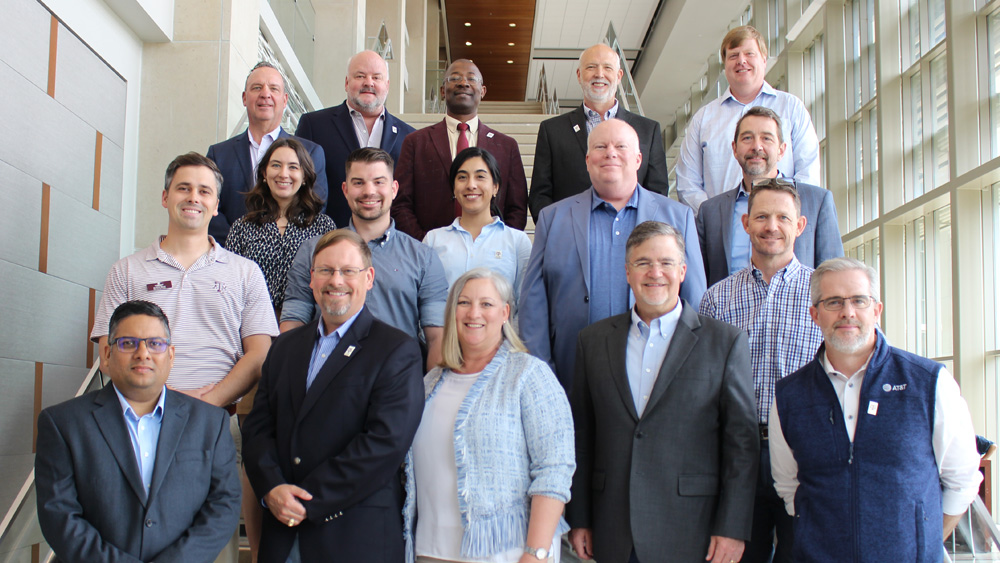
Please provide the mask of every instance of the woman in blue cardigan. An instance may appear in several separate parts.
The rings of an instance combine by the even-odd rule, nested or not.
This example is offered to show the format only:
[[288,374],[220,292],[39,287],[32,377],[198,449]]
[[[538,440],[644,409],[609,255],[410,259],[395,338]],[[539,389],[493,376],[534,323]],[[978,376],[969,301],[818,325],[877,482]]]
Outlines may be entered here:
[[407,500],[404,508],[408,561],[446,561],[506,563],[558,562],[559,536],[569,528],[562,518],[564,504],[568,501],[575,464],[572,415],[564,391],[547,364],[528,354],[509,322],[512,297],[511,283],[503,276],[486,268],[476,268],[459,277],[451,289],[446,307],[442,365],[433,369],[425,378],[426,399],[423,417],[407,460]]

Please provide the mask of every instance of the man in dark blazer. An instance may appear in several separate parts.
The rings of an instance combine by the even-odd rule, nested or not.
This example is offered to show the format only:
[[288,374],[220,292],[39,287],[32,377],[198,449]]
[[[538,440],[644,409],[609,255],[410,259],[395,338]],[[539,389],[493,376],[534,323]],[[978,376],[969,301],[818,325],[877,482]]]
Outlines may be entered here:
[[733,326],[697,314],[696,308],[677,294],[685,275],[684,238],[679,231],[663,223],[648,222],[638,225],[627,240],[626,267],[628,282],[636,298],[633,310],[598,322],[580,332],[571,402],[575,427],[577,466],[566,516],[571,527],[570,542],[579,555],[603,562],[651,563],[660,561],[729,563],[739,560],[750,534],[759,448],[750,360],[746,334]]
[[[245,195],[256,183],[255,171],[257,164],[273,141],[285,137],[291,137],[280,125],[287,102],[287,88],[283,77],[278,69],[268,62],[259,62],[247,77],[242,98],[247,111],[249,125],[247,130],[227,140],[210,146],[206,156],[215,162],[224,177],[220,193],[218,214],[210,221],[209,234],[224,246],[231,224],[246,213]],[[316,143],[299,138],[312,158],[317,178],[313,191],[324,203],[327,199],[326,161],[323,150]]]
[[340,105],[304,114],[300,118],[296,131],[297,136],[314,142],[322,147],[329,165],[326,169],[325,179],[326,185],[331,186],[326,211],[334,220],[338,226],[345,227],[351,216],[351,210],[340,188],[345,180],[345,163],[348,155],[354,150],[365,147],[381,148],[387,152],[398,162],[403,139],[415,129],[389,113],[384,107],[390,82],[386,61],[376,52],[368,50],[354,55],[349,62],[345,82],[346,100]]
[[550,118],[540,124],[536,143],[531,186],[528,203],[533,219],[538,222],[541,209],[553,203],[584,191],[590,186],[590,178],[586,171],[587,136],[594,125],[608,118],[617,117],[632,126],[639,138],[640,152],[645,156],[638,172],[639,183],[645,188],[666,196],[668,192],[667,170],[660,126],[658,122],[630,112],[619,105],[616,96],[623,73],[618,54],[605,44],[598,44],[587,49],[580,56],[577,77],[583,93],[584,102],[571,112]]
[[[607,261],[615,249],[621,250],[631,229],[620,229],[621,220],[634,225],[650,220],[665,222],[677,228],[685,236],[687,275],[679,294],[697,308],[706,287],[693,212],[684,205],[638,186],[636,174],[642,159],[634,130],[621,120],[612,119],[597,125],[589,137],[590,149],[586,162],[594,187],[544,209],[536,226],[534,240],[519,303],[519,326],[522,337],[531,353],[550,364],[565,389],[569,390],[573,381],[574,352],[579,331],[594,321],[627,311],[631,297],[619,262],[611,264],[596,277],[592,275],[593,267]],[[592,238],[592,223],[611,209],[615,210],[614,230],[603,229],[607,236]],[[620,299],[618,305],[608,308],[600,288],[604,284]],[[626,150],[616,150],[620,146],[627,146]]]
[[[757,106],[750,109],[737,123],[732,152],[744,172],[741,185],[703,202],[697,216],[698,233],[709,287],[749,265],[750,247],[749,235],[740,227],[742,215],[746,213],[747,200],[754,181],[778,177],[778,163],[785,151],[780,118],[772,109]],[[805,230],[795,241],[794,253],[798,261],[812,269],[829,258],[842,257],[844,253],[836,209],[831,191],[789,179],[797,188],[801,204],[801,216],[806,218]]]
[[478,119],[478,107],[486,92],[481,73],[472,61],[461,59],[453,62],[446,71],[441,93],[447,108],[446,117],[441,122],[416,132],[404,140],[394,176],[399,183],[399,192],[392,206],[392,216],[398,229],[421,241],[429,230],[451,224],[461,211],[456,205],[449,177],[451,165],[458,152],[470,146],[477,146],[488,151],[496,158],[500,172],[500,187],[494,202],[494,208],[507,226],[523,231],[527,221],[527,183],[517,141],[487,126]]
[[280,335],[265,362],[254,406],[244,425],[244,461],[252,486],[266,505],[259,561],[265,562],[307,561],[399,563],[404,557],[400,467],[420,421],[423,407],[422,359],[417,340],[373,317],[363,305],[375,275],[368,246],[358,233],[343,228],[324,235],[315,247],[311,286],[322,311],[320,319]]
[[44,410],[39,414],[35,471],[38,518],[44,537],[59,559],[68,562],[214,561],[239,524],[240,488],[228,414],[222,409],[165,387],[174,356],[167,319],[157,305],[144,301],[130,301],[119,305],[109,321],[109,340],[101,348],[102,364],[113,384]]

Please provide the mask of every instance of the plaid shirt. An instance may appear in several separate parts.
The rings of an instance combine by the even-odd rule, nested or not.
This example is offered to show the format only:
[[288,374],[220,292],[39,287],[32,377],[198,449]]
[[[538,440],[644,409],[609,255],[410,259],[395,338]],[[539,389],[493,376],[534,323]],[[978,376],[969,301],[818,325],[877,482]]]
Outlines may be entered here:
[[712,286],[705,294],[700,305],[700,313],[726,322],[746,331],[749,339],[754,386],[759,422],[767,425],[769,411],[774,398],[774,388],[777,380],[796,371],[812,359],[823,340],[820,328],[814,324],[809,314],[810,301],[809,280],[813,269],[803,265],[793,257],[792,261],[774,275],[769,283],[765,282],[760,271],[752,264]]

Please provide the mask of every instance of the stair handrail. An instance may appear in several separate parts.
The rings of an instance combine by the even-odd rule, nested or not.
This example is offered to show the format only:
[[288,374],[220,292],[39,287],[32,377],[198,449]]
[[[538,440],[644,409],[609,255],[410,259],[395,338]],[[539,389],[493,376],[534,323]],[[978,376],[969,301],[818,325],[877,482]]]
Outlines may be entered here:
[[369,37],[371,46],[370,48],[381,56],[386,60],[393,60],[393,52],[392,41],[389,35],[385,21],[386,20],[382,20],[377,36]]
[[426,66],[426,87],[424,100],[425,104],[424,112],[433,114],[442,112],[443,107],[440,95],[440,88],[444,81],[444,75],[447,69],[448,61],[439,59],[437,60],[428,60]]
[[613,22],[609,22],[608,28],[604,41],[609,47],[617,53],[619,57],[620,67],[623,71],[623,77],[619,84],[617,96],[619,102],[626,110],[640,115],[644,114],[625,53],[618,41],[617,34],[614,28]]
[[544,114],[559,114],[559,104],[557,91],[549,85],[545,65],[542,64],[539,74],[538,87],[536,96],[536,100],[542,104]]

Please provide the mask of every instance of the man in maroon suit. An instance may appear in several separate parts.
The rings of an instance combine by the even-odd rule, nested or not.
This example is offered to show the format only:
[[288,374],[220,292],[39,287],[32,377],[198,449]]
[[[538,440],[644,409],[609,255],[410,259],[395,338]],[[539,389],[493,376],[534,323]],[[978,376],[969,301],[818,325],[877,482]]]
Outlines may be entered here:
[[451,224],[460,211],[455,204],[449,173],[454,156],[466,147],[475,146],[488,150],[498,161],[500,172],[500,186],[493,209],[509,227],[524,230],[527,218],[527,183],[519,150],[515,140],[482,124],[477,115],[479,104],[486,92],[481,73],[472,60],[458,59],[448,67],[440,90],[448,111],[441,122],[410,134],[404,140],[395,173],[400,188],[392,207],[392,214],[396,228],[422,241],[426,231]]

